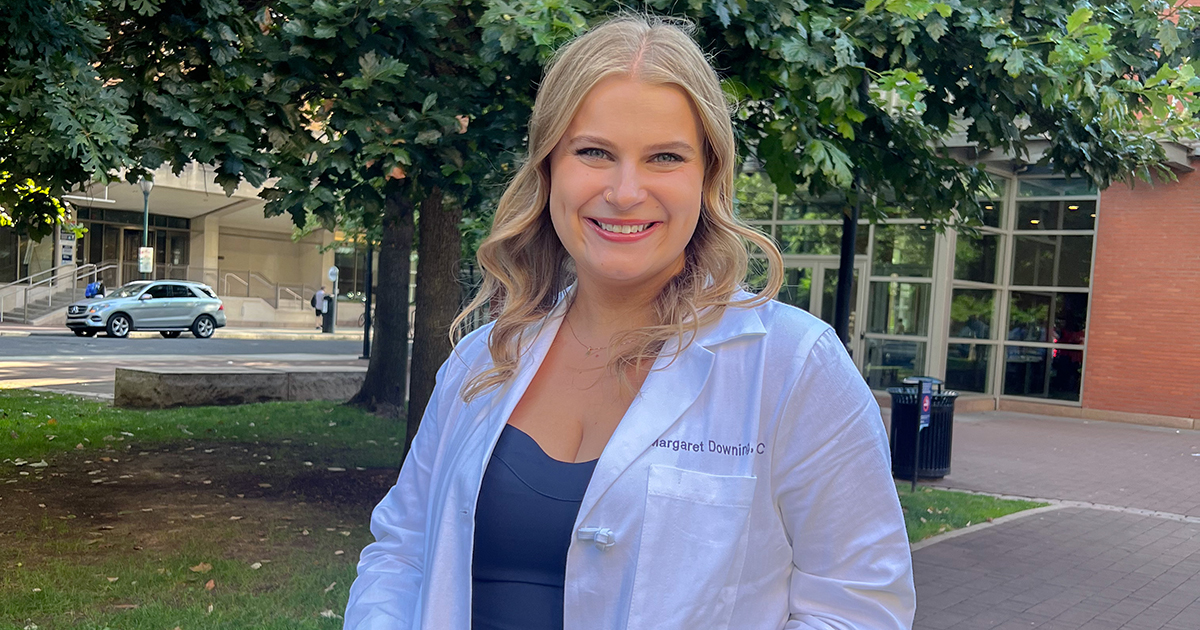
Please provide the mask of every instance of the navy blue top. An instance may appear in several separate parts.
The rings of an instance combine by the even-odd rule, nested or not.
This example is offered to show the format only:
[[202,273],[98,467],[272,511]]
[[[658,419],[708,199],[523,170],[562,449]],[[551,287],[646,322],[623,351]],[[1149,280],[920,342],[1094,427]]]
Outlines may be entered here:
[[552,459],[530,436],[510,425],[506,425],[495,447],[481,483],[475,514],[474,550],[472,572],[472,630],[562,630],[564,626],[564,588],[567,553],[572,540],[575,520],[597,460],[575,463]]

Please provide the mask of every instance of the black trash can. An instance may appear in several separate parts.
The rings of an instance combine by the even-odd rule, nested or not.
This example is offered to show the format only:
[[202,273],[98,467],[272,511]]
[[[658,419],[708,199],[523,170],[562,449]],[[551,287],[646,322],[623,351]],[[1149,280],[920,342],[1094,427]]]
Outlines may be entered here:
[[942,390],[942,381],[928,377],[904,379],[908,386],[887,389],[892,398],[890,440],[893,476],[900,479],[912,479],[914,463],[914,445],[920,421],[920,381],[927,380],[933,384],[929,426],[920,431],[920,465],[917,471],[918,477],[939,479],[950,473],[954,407],[958,392]]
[[322,315],[322,333],[333,333],[335,328],[336,308],[336,302],[333,296],[327,295],[324,298],[324,307]]

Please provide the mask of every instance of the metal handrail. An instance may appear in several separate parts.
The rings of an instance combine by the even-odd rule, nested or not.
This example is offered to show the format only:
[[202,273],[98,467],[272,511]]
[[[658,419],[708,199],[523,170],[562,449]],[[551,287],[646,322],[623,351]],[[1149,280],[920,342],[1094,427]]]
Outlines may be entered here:
[[229,295],[228,289],[229,277],[232,277],[246,286],[247,294],[247,298],[249,295],[249,282],[240,277],[234,272],[227,272],[222,276],[223,289],[222,293],[225,295]]
[[30,285],[33,278],[50,273],[50,277],[55,277],[55,272],[72,265],[63,265],[61,264],[51,268],[13,281],[0,286],[0,290],[19,285]]
[[[116,267],[115,263],[102,266],[92,263],[87,263],[82,265],[75,264],[67,265],[60,265],[52,269],[28,276],[26,280],[55,271],[59,272],[37,281],[21,286],[20,291],[22,298],[22,318],[25,323],[29,323],[30,292],[44,285],[51,290],[46,294],[47,306],[53,309],[56,292],[53,290],[56,282],[61,286],[62,282],[66,280],[62,272],[68,267],[74,267],[70,278],[71,302],[77,300],[80,280],[85,280],[90,277],[94,280],[99,273]],[[8,296],[0,293],[0,322],[3,322],[4,312],[4,302]],[[9,288],[14,283],[9,283],[2,288]],[[17,295],[12,291],[9,295]]]

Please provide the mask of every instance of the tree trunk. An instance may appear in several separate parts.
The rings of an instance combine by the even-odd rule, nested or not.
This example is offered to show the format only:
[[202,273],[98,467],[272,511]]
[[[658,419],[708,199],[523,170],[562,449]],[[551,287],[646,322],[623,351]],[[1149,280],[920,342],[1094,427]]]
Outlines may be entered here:
[[443,207],[443,192],[435,187],[422,203],[418,223],[418,270],[415,294],[416,311],[414,325],[413,357],[411,371],[411,392],[408,405],[408,429],[405,453],[415,433],[434,388],[436,373],[451,352],[452,346],[448,338],[451,324],[461,305],[461,288],[459,282],[459,272],[461,252],[459,225],[462,215],[462,207],[455,201]]
[[366,377],[360,391],[347,403],[383,415],[399,417],[404,408],[407,386],[410,256],[413,244],[414,228],[413,209],[406,185],[386,194],[378,263],[375,334]]

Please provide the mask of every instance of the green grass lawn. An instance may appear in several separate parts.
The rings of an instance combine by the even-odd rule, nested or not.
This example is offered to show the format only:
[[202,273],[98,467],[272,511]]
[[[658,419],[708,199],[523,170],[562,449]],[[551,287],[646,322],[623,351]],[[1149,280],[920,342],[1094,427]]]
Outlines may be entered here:
[[26,390],[0,390],[0,439],[0,459],[21,459],[37,462],[56,453],[132,443],[147,444],[168,444],[195,441],[274,445],[284,450],[303,451],[307,454],[362,467],[397,466],[404,431],[402,422],[380,418],[331,402],[267,403],[234,407],[209,407],[140,411],[114,408],[107,403]]
[[[22,390],[0,390],[0,629],[67,628],[90,630],[338,629],[360,550],[371,540],[368,528],[370,510],[395,479],[403,437],[403,425],[330,402],[286,403],[147,411],[118,410],[97,401]],[[907,483],[897,485],[911,541],[1039,505],[925,488],[910,494]]]
[[917,542],[938,534],[993,520],[1002,516],[1029,509],[1046,506],[1048,504],[1016,500],[1008,500],[982,495],[937,489],[920,486],[913,493],[910,483],[897,481],[896,484],[904,514],[910,542]]
[[359,553],[371,539],[368,527],[370,509],[396,477],[404,432],[401,421],[382,419],[330,402],[286,403],[147,411],[120,410],[91,400],[20,390],[0,390],[0,629],[77,628],[89,630],[296,629],[339,629]]

